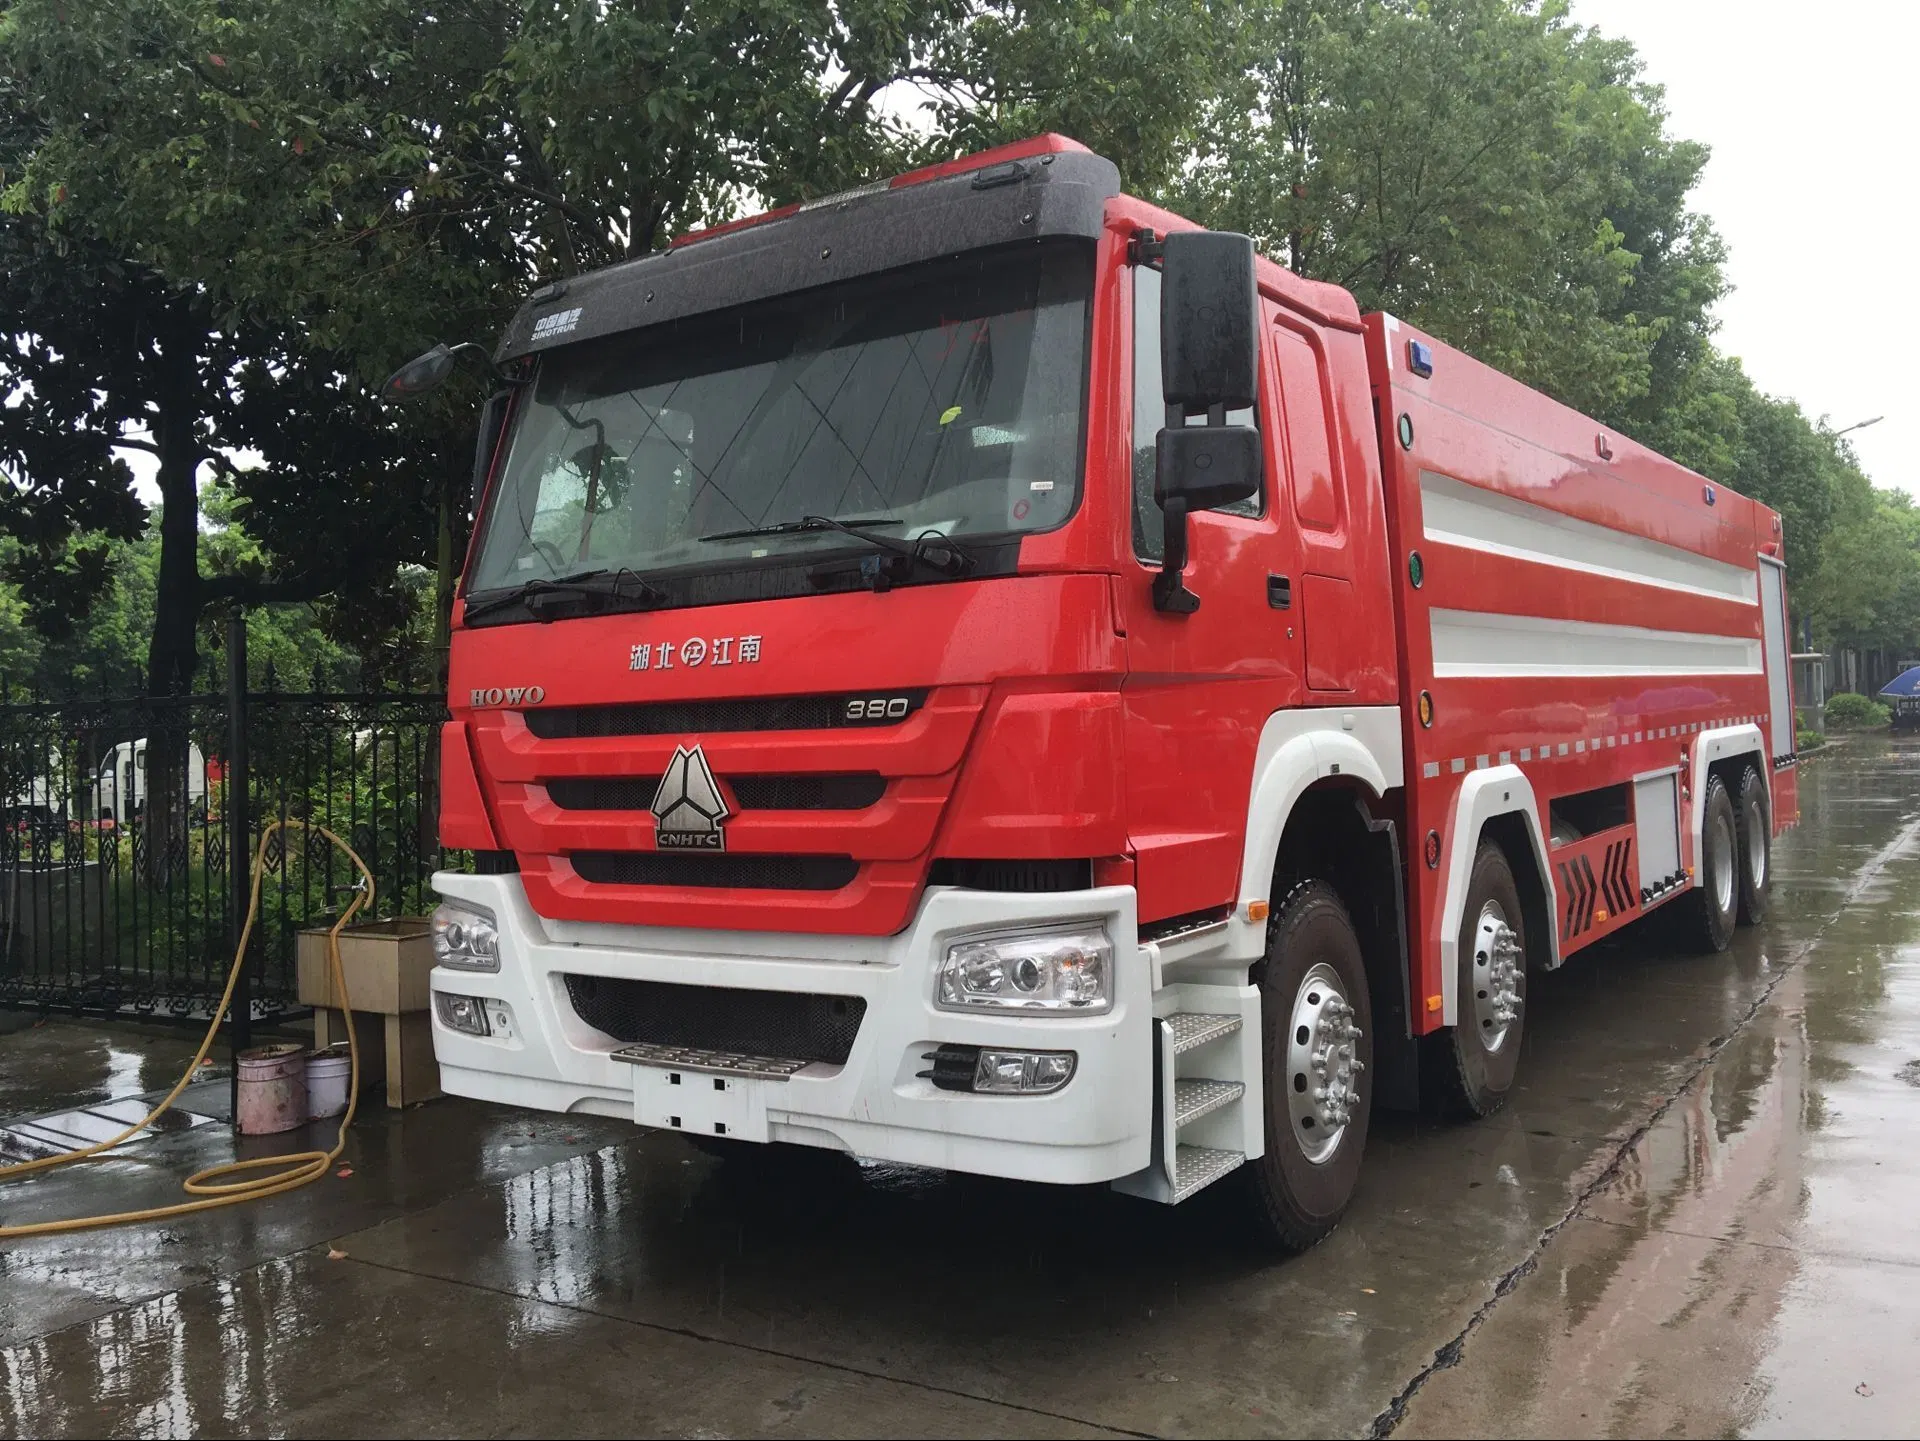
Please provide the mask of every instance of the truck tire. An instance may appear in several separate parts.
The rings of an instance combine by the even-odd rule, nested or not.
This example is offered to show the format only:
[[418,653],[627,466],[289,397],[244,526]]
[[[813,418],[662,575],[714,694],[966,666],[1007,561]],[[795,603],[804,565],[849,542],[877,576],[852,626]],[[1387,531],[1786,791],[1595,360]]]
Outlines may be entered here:
[[1675,904],[1683,908],[1681,917],[1692,942],[1706,953],[1724,952],[1729,946],[1737,919],[1740,887],[1740,861],[1736,810],[1720,776],[1710,774],[1704,799],[1701,849],[1693,888]]
[[1302,1251],[1321,1241],[1337,1225],[1355,1191],[1367,1134],[1371,1102],[1372,1024],[1367,977],[1359,942],[1345,907],[1329,884],[1310,880],[1295,887],[1277,907],[1268,932],[1267,955],[1261,989],[1265,1155],[1247,1163],[1237,1174],[1257,1237],[1290,1252]]
[[1771,829],[1768,788],[1758,768],[1749,764],[1742,773],[1736,799],[1739,863],[1739,923],[1750,926],[1762,923],[1767,916],[1771,877]]
[[1455,1025],[1428,1041],[1431,1071],[1446,1108],[1473,1118],[1489,1116],[1505,1105],[1516,1076],[1523,1039],[1527,959],[1524,913],[1518,889],[1504,851],[1491,840],[1480,843],[1472,867],[1459,938]]

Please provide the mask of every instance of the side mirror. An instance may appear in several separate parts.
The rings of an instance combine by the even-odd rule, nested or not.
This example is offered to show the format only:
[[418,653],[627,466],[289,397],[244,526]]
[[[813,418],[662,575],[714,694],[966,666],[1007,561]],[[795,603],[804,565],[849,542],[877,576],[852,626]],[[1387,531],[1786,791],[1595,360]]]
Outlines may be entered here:
[[[1155,496],[1164,516],[1163,564],[1152,589],[1157,610],[1188,615],[1199,608],[1199,598],[1183,584],[1187,555],[1187,516],[1193,511],[1219,508],[1258,494],[1263,478],[1263,457],[1257,429],[1225,423],[1227,411],[1252,407],[1258,387],[1258,325],[1253,244],[1247,236],[1224,232],[1176,232],[1162,241],[1161,336],[1163,392],[1168,424],[1157,435]],[[1189,428],[1187,417],[1204,412],[1206,425]]]
[[453,349],[441,343],[397,369],[381,384],[380,393],[386,399],[406,399],[438,389],[452,373],[457,358]]
[[1163,387],[1166,404],[1194,413],[1219,407],[1229,410],[1253,405],[1257,387],[1257,315],[1253,243],[1247,236],[1226,232],[1200,231],[1168,233],[1163,242],[1161,338]]
[[1170,501],[1181,500],[1187,513],[1230,505],[1259,494],[1264,475],[1259,433],[1253,426],[1221,426],[1162,428],[1156,439],[1155,501],[1165,510]]

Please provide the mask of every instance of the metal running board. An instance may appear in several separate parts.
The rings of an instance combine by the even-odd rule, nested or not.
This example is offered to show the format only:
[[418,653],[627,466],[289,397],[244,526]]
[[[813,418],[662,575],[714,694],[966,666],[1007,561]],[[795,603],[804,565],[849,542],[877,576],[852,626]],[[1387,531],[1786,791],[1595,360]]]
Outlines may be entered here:
[[641,1042],[626,1045],[607,1053],[612,1060],[664,1069],[784,1081],[811,1063],[804,1060],[769,1057],[716,1050]]
[[1261,1092],[1258,993],[1245,984],[1182,982],[1165,999],[1185,1008],[1158,1015],[1153,1021],[1153,1079],[1150,1153],[1145,1168],[1110,1182],[1115,1190],[1164,1204],[1178,1204],[1241,1166],[1249,1156],[1260,1155],[1264,1136],[1257,1109]]
[[1230,1173],[1244,1163],[1244,1155],[1236,1151],[1181,1145],[1176,1148],[1173,1168],[1174,1174],[1171,1201],[1176,1204]]
[[1180,1013],[1166,1018],[1172,1034],[1176,1056],[1240,1030],[1242,1023],[1239,1016]]
[[1175,1125],[1178,1129],[1239,1099],[1246,1092],[1243,1083],[1196,1078],[1192,1079],[1177,1079],[1174,1084]]

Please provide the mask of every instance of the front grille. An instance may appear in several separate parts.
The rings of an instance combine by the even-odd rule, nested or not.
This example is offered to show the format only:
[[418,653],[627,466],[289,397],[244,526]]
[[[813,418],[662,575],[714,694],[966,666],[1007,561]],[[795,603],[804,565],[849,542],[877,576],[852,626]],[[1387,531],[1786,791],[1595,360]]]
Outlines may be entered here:
[[[789,775],[755,775],[723,777],[741,810],[801,810],[846,811],[865,809],[885,795],[886,779],[878,774]],[[562,809],[584,811],[636,811],[650,809],[660,782],[660,776],[608,778],[559,778],[545,782],[549,798]]]
[[856,1037],[867,1005],[862,998],[820,994],[769,992],[568,974],[564,979],[575,1012],[585,1024],[627,1043],[641,1042],[844,1065]]
[[994,891],[1035,893],[1090,889],[1092,884],[1092,868],[1090,860],[1034,860],[939,859],[933,863],[928,883]]
[[846,694],[642,703],[569,707],[529,707],[523,713],[530,732],[542,739],[606,738],[615,736],[809,730],[896,724],[919,709],[926,699],[926,691],[899,691],[884,695]]
[[840,889],[855,880],[859,866],[851,857],[738,853],[670,853],[611,851],[572,852],[568,858],[577,874],[589,883],[673,887],[730,888],[753,890],[827,891]]

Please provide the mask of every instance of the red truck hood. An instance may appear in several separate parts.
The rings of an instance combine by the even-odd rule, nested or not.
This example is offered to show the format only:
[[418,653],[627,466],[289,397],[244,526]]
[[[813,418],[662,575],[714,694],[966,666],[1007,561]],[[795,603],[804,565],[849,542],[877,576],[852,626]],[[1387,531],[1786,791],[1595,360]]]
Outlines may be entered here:
[[[484,802],[501,843],[515,853],[531,905],[545,917],[636,924],[888,934],[906,925],[935,855],[963,764],[985,712],[1008,691],[1113,689],[1124,662],[1104,575],[1035,575],[710,607],[465,629],[454,634],[449,677],[454,723],[466,725]],[[651,806],[670,769],[692,804],[664,848]],[[726,816],[712,828],[700,760],[713,777]]]

